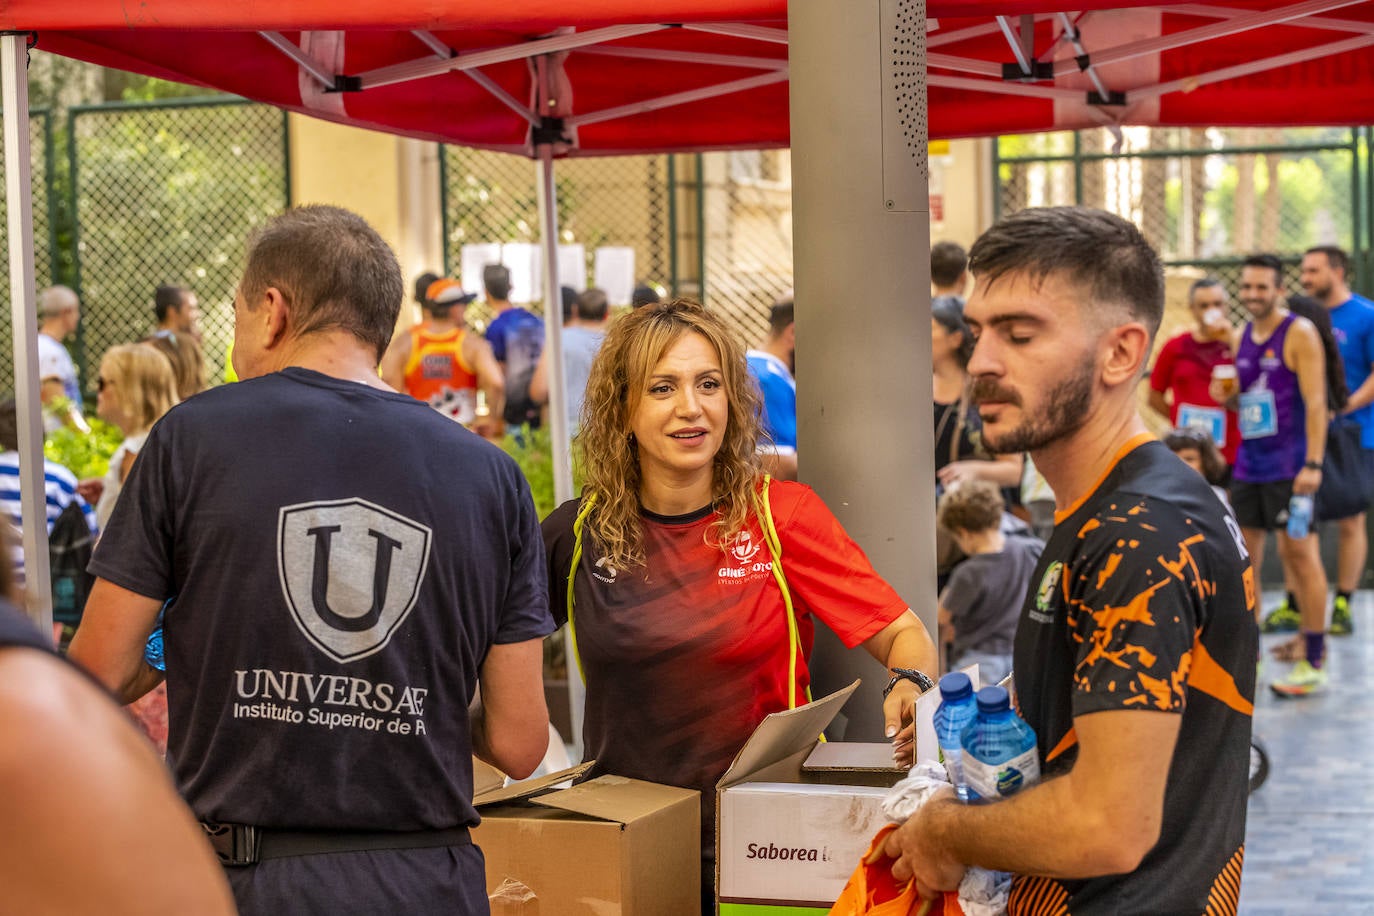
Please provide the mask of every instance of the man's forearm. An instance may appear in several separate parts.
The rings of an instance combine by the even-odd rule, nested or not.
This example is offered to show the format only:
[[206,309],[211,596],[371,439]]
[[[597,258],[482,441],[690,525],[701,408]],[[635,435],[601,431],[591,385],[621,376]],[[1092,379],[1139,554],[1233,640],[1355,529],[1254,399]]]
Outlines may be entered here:
[[1132,870],[1138,861],[1110,840],[1117,834],[1113,825],[1096,816],[1097,807],[1085,805],[1074,789],[1071,773],[1030,787],[1009,799],[987,803],[962,804],[949,798],[935,801],[923,824],[933,833],[932,842],[946,849],[961,862],[998,871],[1065,878],[1085,878]]
[[1371,374],[1355,391],[1350,393],[1345,408],[1345,412],[1349,413],[1374,403],[1374,374]]
[[1306,436],[1306,461],[1320,466],[1323,460],[1326,446],[1328,422],[1328,408],[1323,391],[1321,399],[1306,398],[1305,432]]

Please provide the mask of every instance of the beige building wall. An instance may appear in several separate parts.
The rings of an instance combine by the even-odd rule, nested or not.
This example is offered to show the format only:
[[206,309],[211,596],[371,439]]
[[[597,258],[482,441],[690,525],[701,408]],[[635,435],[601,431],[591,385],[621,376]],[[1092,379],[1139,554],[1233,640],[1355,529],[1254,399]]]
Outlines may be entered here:
[[967,248],[992,222],[991,139],[973,139],[969,140],[933,141],[930,146],[931,242],[954,241]]
[[438,145],[359,128],[349,127],[293,113],[288,120],[292,205],[319,203],[341,206],[360,215],[373,226],[397,254],[407,292],[397,326],[408,327],[420,318],[409,294],[414,277],[425,270],[442,270]]

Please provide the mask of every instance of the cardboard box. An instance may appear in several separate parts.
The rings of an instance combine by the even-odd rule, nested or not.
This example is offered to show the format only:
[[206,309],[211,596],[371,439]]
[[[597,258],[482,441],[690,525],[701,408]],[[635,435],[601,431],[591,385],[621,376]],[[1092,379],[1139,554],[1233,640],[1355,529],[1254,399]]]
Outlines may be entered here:
[[[857,682],[841,691],[801,707],[768,716],[755,731],[717,787],[717,893],[721,916],[763,916],[767,914],[823,916],[838,895],[885,819],[879,807],[889,788],[906,775],[905,770],[894,768],[889,744],[819,743],[819,736],[857,687]],[[917,718],[934,713],[918,704]]]
[[489,895],[510,879],[533,892],[521,912],[560,916],[700,916],[700,796],[696,791],[605,775],[561,790],[558,785],[587,773],[590,763],[534,780],[503,787],[500,774],[488,767],[474,767],[474,803],[483,819],[472,840],[482,848],[486,862],[487,888]]

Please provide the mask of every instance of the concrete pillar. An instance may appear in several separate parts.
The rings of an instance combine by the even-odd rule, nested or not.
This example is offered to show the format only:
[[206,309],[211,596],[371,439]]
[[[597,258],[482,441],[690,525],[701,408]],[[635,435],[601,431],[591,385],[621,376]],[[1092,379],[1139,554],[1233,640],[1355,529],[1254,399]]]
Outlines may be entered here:
[[[791,126],[794,211],[800,475],[814,487],[879,570],[935,633],[934,474],[929,296],[929,208],[926,190],[925,3],[894,0],[808,0],[789,4]],[[845,651],[832,634],[818,634],[813,670],[816,696],[860,675],[864,685],[846,707],[843,736],[849,740],[882,740],[881,693],[887,673],[861,650]]]

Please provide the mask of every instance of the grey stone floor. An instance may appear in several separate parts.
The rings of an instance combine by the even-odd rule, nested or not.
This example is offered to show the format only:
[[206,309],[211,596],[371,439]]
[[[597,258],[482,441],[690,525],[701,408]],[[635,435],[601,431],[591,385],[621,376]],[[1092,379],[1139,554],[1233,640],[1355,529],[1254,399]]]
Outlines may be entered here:
[[[1242,916],[1284,916],[1304,914],[1374,914],[1374,593],[1364,591],[1353,601],[1354,635],[1327,639],[1330,685],[1324,694],[1301,699],[1280,699],[1269,690],[1267,684],[1289,667],[1269,658],[1267,648],[1287,636],[1262,636],[1266,656],[1257,697],[1254,730],[1268,752],[1272,769],[1268,780],[1250,799],[1247,827],[1247,843],[1240,906]],[[1280,595],[1265,593],[1265,610],[1277,604]]]

